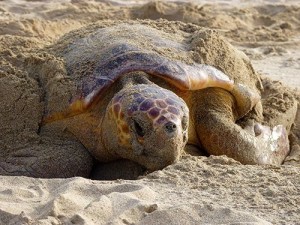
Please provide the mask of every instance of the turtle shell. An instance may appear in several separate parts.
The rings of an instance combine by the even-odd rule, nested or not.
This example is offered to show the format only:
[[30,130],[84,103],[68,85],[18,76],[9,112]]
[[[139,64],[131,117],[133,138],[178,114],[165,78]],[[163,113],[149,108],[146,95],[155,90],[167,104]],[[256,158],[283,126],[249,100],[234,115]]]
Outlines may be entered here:
[[[65,118],[83,112],[99,100],[115,81],[125,74],[132,71],[143,71],[147,73],[164,79],[181,90],[197,90],[209,87],[218,87],[226,89],[235,96],[240,117],[246,114],[260,99],[259,90],[259,80],[246,57],[212,31],[195,26],[168,22],[171,28],[162,30],[161,22],[132,22],[106,22],[99,25],[94,25],[71,33],[61,39],[52,49],[55,53],[64,59],[66,70],[76,86],[76,90],[69,101],[69,105],[62,112],[52,113],[46,117],[45,122]],[[217,44],[228,51],[223,52],[222,48],[213,48]],[[177,27],[180,32],[173,33]],[[231,69],[231,67],[241,67],[238,69]],[[240,71],[235,74],[231,71]]]

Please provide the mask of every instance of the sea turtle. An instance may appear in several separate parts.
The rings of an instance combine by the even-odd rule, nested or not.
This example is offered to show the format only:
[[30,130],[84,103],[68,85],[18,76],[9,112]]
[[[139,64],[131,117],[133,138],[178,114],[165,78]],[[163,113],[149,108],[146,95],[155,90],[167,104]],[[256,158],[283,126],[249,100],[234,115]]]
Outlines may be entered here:
[[[162,21],[129,21],[125,22],[108,21],[72,32],[63,37],[47,51],[61,59],[66,70],[49,78],[50,75],[40,70],[40,82],[44,84],[47,91],[45,97],[47,104],[41,130],[45,130],[60,127],[71,134],[99,161],[106,162],[122,158],[134,161],[151,171],[163,168],[178,160],[182,154],[186,145],[192,145],[206,150],[208,154],[219,155],[226,155],[246,164],[281,164],[289,151],[289,145],[286,127],[280,125],[270,128],[261,124],[263,120],[260,93],[262,89],[260,78],[254,71],[247,57],[234,48],[214,31],[183,23]],[[66,164],[71,163],[73,155],[69,155]],[[67,83],[61,87],[62,80]],[[54,163],[48,168],[58,166]]]

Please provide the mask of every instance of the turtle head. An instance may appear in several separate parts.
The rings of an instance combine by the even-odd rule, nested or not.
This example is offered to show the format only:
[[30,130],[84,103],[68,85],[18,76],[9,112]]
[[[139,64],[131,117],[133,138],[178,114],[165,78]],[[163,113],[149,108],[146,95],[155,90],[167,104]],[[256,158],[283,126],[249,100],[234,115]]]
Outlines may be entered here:
[[162,88],[154,84],[141,84],[128,87],[123,89],[114,95],[108,106],[103,123],[105,127],[103,135],[103,141],[107,149],[120,157],[129,159],[138,163],[150,170],[160,169],[174,162],[179,159],[187,142],[188,136],[188,131],[189,111],[185,102],[173,92]]

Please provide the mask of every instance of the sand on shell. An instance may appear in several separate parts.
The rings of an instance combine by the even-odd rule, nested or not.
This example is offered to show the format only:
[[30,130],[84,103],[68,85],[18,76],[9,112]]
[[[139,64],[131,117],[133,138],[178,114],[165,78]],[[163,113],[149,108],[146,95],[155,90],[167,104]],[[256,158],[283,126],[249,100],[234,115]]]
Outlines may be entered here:
[[[299,101],[300,95],[293,88],[299,85],[300,60],[299,41],[300,7],[297,2],[286,1],[275,4],[259,3],[227,4],[221,1],[214,4],[200,4],[161,2],[149,3],[145,5],[123,5],[89,1],[54,2],[24,1],[0,1],[0,97],[1,104],[0,113],[0,153],[1,163],[8,163],[18,154],[20,160],[27,160],[35,171],[34,156],[23,155],[22,149],[39,148],[42,152],[53,140],[47,133],[39,134],[40,123],[44,110],[45,92],[41,87],[43,81],[28,75],[38,73],[38,65],[47,63],[49,67],[41,67],[51,81],[47,88],[58,90],[66,84],[60,78],[65,72],[60,61],[44,55],[29,57],[33,49],[42,48],[53,43],[64,34],[70,31],[103,19],[157,19],[178,20],[216,29],[233,44],[249,56],[255,69],[273,79],[280,79],[291,87],[283,87],[280,83],[264,78],[265,96],[264,107],[268,124],[285,123],[293,105],[289,100],[293,96]],[[290,138],[291,142],[291,153],[282,167],[243,165],[224,156],[215,157],[185,156],[181,161],[164,169],[147,175],[137,180],[94,181],[82,178],[56,179],[41,179],[13,176],[0,176],[0,224],[160,224],[164,223],[175,224],[271,224],[297,224],[300,220],[300,209],[299,132],[300,114],[297,114]],[[45,166],[60,157],[69,157],[74,151],[85,152],[82,146],[75,146],[71,139],[68,146],[62,146],[66,137],[56,139],[53,158],[45,159]],[[83,175],[93,162],[89,160],[82,169]],[[64,107],[62,102],[54,101],[55,107]],[[81,163],[81,155],[74,164]],[[63,169],[68,170],[68,165],[61,165]],[[85,159],[92,160],[87,153]],[[10,171],[2,171],[0,165],[0,174]],[[282,121],[272,120],[279,117]],[[35,65],[31,71],[31,64]]]

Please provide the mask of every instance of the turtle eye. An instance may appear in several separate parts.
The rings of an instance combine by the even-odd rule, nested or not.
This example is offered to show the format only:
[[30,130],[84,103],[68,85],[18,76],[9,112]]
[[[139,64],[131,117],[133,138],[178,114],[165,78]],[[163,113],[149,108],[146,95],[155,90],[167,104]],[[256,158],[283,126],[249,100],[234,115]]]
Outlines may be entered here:
[[139,123],[134,120],[133,123],[134,121],[134,128],[138,136],[142,137],[146,134],[145,133],[143,129],[139,124]]

